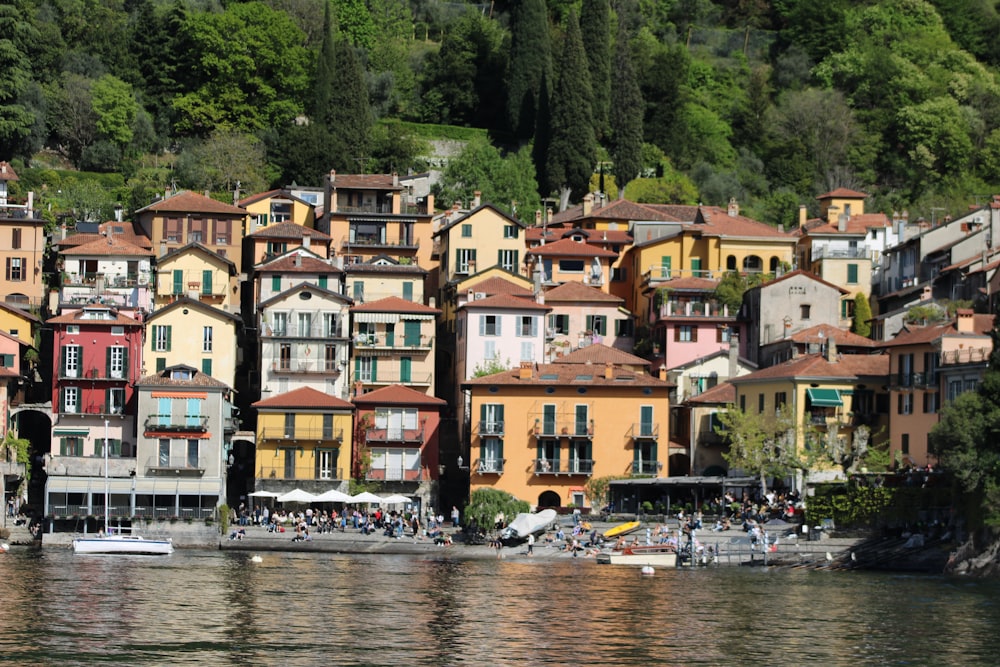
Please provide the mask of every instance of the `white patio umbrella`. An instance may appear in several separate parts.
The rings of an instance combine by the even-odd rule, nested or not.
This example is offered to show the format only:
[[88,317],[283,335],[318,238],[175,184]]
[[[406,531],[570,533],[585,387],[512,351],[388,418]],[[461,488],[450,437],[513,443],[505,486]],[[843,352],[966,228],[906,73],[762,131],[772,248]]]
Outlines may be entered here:
[[276,501],[284,503],[288,502],[299,503],[308,503],[315,502],[316,496],[300,489],[295,489],[283,495],[277,496]]
[[351,497],[350,502],[355,503],[379,503],[383,500],[378,496],[370,492],[366,491]]
[[335,489],[331,489],[313,498],[315,502],[351,502],[352,498],[350,495]]
[[411,498],[397,494],[394,494],[382,499],[381,504],[391,505],[412,503]]
[[277,498],[280,494],[276,492],[264,491],[256,491],[248,494],[249,497]]

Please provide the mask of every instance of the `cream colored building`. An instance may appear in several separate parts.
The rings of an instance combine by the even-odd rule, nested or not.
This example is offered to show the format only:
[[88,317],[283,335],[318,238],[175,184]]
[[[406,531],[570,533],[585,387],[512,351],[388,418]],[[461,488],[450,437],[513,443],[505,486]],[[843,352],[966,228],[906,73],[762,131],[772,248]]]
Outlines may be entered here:
[[506,271],[518,275],[523,273],[522,265],[525,255],[524,223],[509,216],[490,204],[479,205],[476,199],[473,210],[463,214],[453,213],[450,217],[446,214],[441,220],[441,225],[434,233],[435,251],[438,255],[440,263],[438,290],[442,292],[447,284],[460,281],[489,267],[497,266]]
[[196,243],[172,250],[156,260],[156,282],[155,307],[161,308],[181,298],[189,298],[234,314],[240,311],[239,295],[239,279],[234,262]]
[[143,346],[143,357],[144,375],[161,371],[170,366],[185,365],[191,366],[231,387],[235,385],[236,368],[242,360],[242,350],[237,344],[237,335],[240,325],[239,317],[187,297],[181,297],[172,303],[152,313],[146,320],[146,336]]

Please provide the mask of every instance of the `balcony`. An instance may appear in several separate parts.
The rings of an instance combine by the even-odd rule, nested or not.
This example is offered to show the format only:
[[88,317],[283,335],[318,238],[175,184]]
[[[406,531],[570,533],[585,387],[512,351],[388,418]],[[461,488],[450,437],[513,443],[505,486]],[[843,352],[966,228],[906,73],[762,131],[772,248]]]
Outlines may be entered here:
[[870,257],[870,252],[868,246],[848,247],[831,247],[827,245],[821,245],[817,247],[815,245],[812,250],[812,257],[813,261],[824,259],[861,259]]
[[257,480],[290,481],[303,481],[307,480],[318,481],[325,481],[344,480],[343,468],[321,468],[317,470],[315,466],[306,467],[305,465],[289,468],[279,462],[275,465],[263,465],[258,469]]
[[480,436],[495,436],[500,437],[504,436],[505,432],[504,421],[479,421],[477,427],[477,431]]
[[384,235],[359,235],[351,239],[348,237],[343,238],[340,245],[342,253],[347,254],[350,249],[365,248],[395,250],[415,250],[419,248],[419,244],[415,241],[411,239],[390,238]]
[[320,359],[302,358],[295,357],[287,359],[272,363],[271,373],[278,375],[314,375],[335,376],[339,375],[341,371],[339,363],[334,360],[329,361]]
[[668,266],[663,266],[653,265],[642,276],[644,283],[667,281],[672,279],[686,277],[693,277],[713,279],[713,272],[709,270],[688,270],[674,269]]
[[504,470],[504,464],[506,463],[506,459],[477,459],[472,468],[479,474],[503,474]]
[[352,374],[351,383],[359,382],[368,386],[380,386],[394,384],[401,384],[409,386],[430,386],[433,381],[433,374],[414,374],[406,375],[398,371],[384,370],[380,367],[376,376],[370,374],[358,373]]
[[369,443],[379,443],[420,444],[424,443],[425,439],[423,428],[413,429],[387,428],[373,428],[365,431],[366,441]]
[[262,324],[261,336],[265,338],[288,338],[311,339],[321,339],[327,342],[343,340],[339,335],[340,325],[339,320],[329,324],[320,322],[306,326],[300,326],[294,323],[276,324],[272,322],[266,322]]
[[981,348],[975,348],[959,349],[940,352],[940,365],[978,364],[987,362],[991,353],[991,348],[985,347]]
[[587,422],[565,421],[567,422],[560,421],[556,423],[548,422],[539,422],[537,419],[534,428],[534,435],[538,438],[555,438],[559,437],[592,439],[594,434],[594,419]]
[[62,277],[62,286],[67,287],[72,286],[95,287],[102,285],[107,288],[118,288],[129,289],[137,287],[150,287],[151,273],[142,273],[119,275],[107,275],[99,273],[89,273],[63,272]]
[[207,430],[208,426],[208,416],[200,415],[180,415],[176,416],[168,414],[152,414],[146,417],[144,425],[146,431],[196,432],[203,432]]
[[661,319],[674,317],[713,318],[726,318],[735,317],[735,314],[730,315],[728,306],[714,302],[686,301],[687,302],[670,301],[660,304],[657,316]]
[[78,368],[73,370],[61,369],[59,379],[81,379],[97,381],[123,382],[127,380],[127,369],[122,369],[110,370],[106,368],[98,368],[82,369]]
[[410,338],[404,337],[387,337],[383,335],[365,335],[359,334],[354,337],[354,346],[360,349],[385,350],[406,352],[414,350],[424,350],[428,351],[433,347],[434,336],[425,335]]
[[415,482],[423,481],[425,477],[424,471],[422,466],[419,461],[416,467],[394,466],[374,467],[369,469],[365,475],[365,479],[376,481],[392,481]]
[[632,468],[632,475],[657,475],[662,468],[659,462],[655,461],[633,461]]
[[592,475],[593,469],[594,461],[590,459],[572,459],[564,462],[557,458],[540,458],[535,460],[534,475]]
[[343,429],[313,428],[306,428],[298,427],[293,430],[287,430],[283,428],[264,428],[261,433],[261,440],[282,441],[298,441],[303,440],[314,441],[319,443],[326,442],[341,442],[343,438]]
[[641,422],[639,423],[634,423],[631,430],[631,435],[632,439],[637,440],[643,439],[648,440],[657,440],[659,436],[659,424]]
[[185,456],[167,457],[153,456],[148,458],[145,464],[146,476],[176,475],[183,476],[204,476],[208,457],[200,456],[196,458]]

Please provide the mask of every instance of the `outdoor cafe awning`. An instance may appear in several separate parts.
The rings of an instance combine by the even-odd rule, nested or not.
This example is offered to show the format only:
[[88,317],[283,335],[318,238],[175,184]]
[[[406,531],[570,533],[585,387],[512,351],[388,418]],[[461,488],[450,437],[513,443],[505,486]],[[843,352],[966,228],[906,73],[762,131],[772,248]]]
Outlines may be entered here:
[[812,406],[817,407],[841,407],[843,404],[839,390],[834,389],[814,388],[809,388],[806,392]]

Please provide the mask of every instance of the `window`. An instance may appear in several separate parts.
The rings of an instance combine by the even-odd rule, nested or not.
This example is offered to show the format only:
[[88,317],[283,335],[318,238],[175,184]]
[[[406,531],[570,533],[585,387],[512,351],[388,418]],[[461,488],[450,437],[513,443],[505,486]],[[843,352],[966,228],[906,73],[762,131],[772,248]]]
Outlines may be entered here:
[[116,415],[124,413],[125,405],[125,392],[124,388],[110,388],[107,393],[107,414],[112,414]]
[[336,479],[336,461],[338,451],[334,449],[318,449],[316,453],[316,478],[323,480],[329,480]]
[[518,250],[506,249],[502,249],[498,251],[498,265],[503,269],[512,273],[517,273],[519,268],[518,263],[519,255]]
[[181,295],[184,293],[183,276],[183,270],[172,270],[172,295]]
[[298,327],[297,336],[310,336],[311,334],[312,313],[306,312],[301,312],[297,314]]
[[607,317],[603,315],[587,315],[585,322],[585,327],[588,331],[592,331],[595,335],[604,336],[607,334]]
[[206,225],[206,220],[199,218],[191,218],[189,221],[189,225],[187,237],[187,243],[203,243],[205,235],[204,232]]
[[403,344],[407,347],[416,347],[420,346],[422,341],[421,332],[421,325],[420,321],[404,321],[404,337]]
[[337,370],[336,345],[334,344],[326,344],[324,348],[324,369],[327,371],[333,371]]
[[461,227],[461,236],[464,238],[472,238],[472,224],[463,224]]
[[615,336],[633,336],[633,323],[631,319],[620,319],[615,321]]
[[287,242],[268,241],[266,245],[266,254],[272,256],[284,254],[287,250]]
[[898,393],[897,410],[898,414],[905,415],[912,414],[913,410],[913,395],[910,393]]
[[847,284],[858,284],[858,264],[847,264]]
[[809,304],[801,304],[800,307],[800,319],[805,320],[810,319],[810,315],[811,307]]
[[898,384],[903,387],[910,387],[913,383],[913,371],[914,355],[912,354],[903,354],[899,356],[898,377]]
[[64,437],[60,439],[60,456],[83,456],[83,438],[78,436],[72,436],[68,437]]
[[400,357],[400,363],[399,382],[405,384],[412,382],[412,357],[406,356]]
[[360,303],[364,301],[364,281],[354,281],[352,289],[353,300]]
[[22,230],[19,228],[13,228],[12,231],[12,241],[11,248],[16,250],[21,248],[22,240]]
[[537,318],[530,316],[520,316],[518,319],[518,331],[517,335],[520,337],[533,337],[537,335]]
[[358,325],[358,332],[356,340],[357,343],[365,345],[375,345],[377,341],[376,325],[374,323],[360,322]]
[[503,239],[517,239],[519,234],[519,230],[518,226],[514,225],[505,225],[503,232]]
[[172,327],[169,325],[154,325],[152,333],[153,342],[152,350],[155,352],[166,352],[171,351],[171,333]]
[[109,378],[122,379],[126,377],[127,355],[127,348],[120,346],[112,346],[107,349],[107,372]]
[[216,230],[215,237],[215,245],[230,245],[231,227],[232,221],[228,220],[216,220],[215,225]]
[[480,315],[480,330],[479,332],[481,336],[501,336],[501,321],[499,316],[493,315]]
[[77,345],[67,345],[63,347],[63,376],[69,378],[80,377],[80,367],[81,347]]
[[730,327],[726,326],[719,326],[716,330],[717,335],[716,342],[721,343],[726,343],[730,341],[731,337],[731,331]]
[[938,381],[938,354],[933,352],[928,353],[924,353],[924,363],[925,381],[928,386],[936,386]]
[[203,353],[211,353],[213,350],[213,327],[209,326],[203,326],[202,349]]
[[938,396],[937,392],[925,392],[923,396],[923,412],[927,414],[933,414],[937,412],[939,407],[938,404]]
[[287,335],[288,314],[284,312],[276,312],[272,314],[272,326],[273,334],[277,336],[283,336]]
[[627,267],[620,267],[614,268],[614,266],[611,270],[611,282],[622,282],[627,281]]
[[534,344],[530,342],[521,342],[521,354],[520,361],[534,361]]
[[765,394],[758,394],[758,413],[763,414],[765,409]]
[[787,397],[786,392],[777,392],[774,397],[775,405],[775,409],[776,413],[783,411],[787,403]]
[[841,319],[848,319],[853,318],[855,310],[855,302],[853,298],[846,298],[840,301],[841,307]]
[[551,330],[550,333],[555,334],[569,334],[569,314],[550,314],[548,317],[548,328]]
[[412,301],[414,300],[413,296],[414,292],[413,287],[413,282],[407,281],[402,284],[402,298],[408,301]]
[[668,256],[662,256],[660,266],[660,274],[658,277],[665,279],[669,279],[671,276],[672,261],[672,257]]
[[283,343],[279,345],[279,364],[278,366],[279,370],[286,371],[291,369],[291,344],[287,343]]
[[648,405],[644,405],[640,407],[639,435],[642,437],[652,437],[654,433],[654,406]]
[[496,342],[493,340],[487,340],[484,344],[484,359],[488,360],[492,360],[497,359],[497,355]]
[[276,274],[271,277],[271,291],[277,293],[281,291],[281,274]]
[[356,380],[363,382],[371,382],[376,380],[376,374],[377,362],[375,357],[356,357]]
[[212,358],[207,358],[201,360],[201,372],[205,375],[212,376]]
[[470,273],[470,269],[474,266],[476,259],[476,249],[456,249],[456,273]]
[[199,468],[199,447],[200,443],[198,439],[187,439],[187,467],[192,468]]
[[503,473],[503,438],[489,436],[480,438],[480,456],[477,469],[479,473]]
[[584,270],[584,260],[568,259],[559,260],[559,268],[561,273],[582,273]]
[[674,340],[677,342],[697,342],[698,339],[697,334],[698,331],[696,326],[690,325],[680,325],[675,328],[674,333]]
[[17,257],[11,257],[6,259],[6,276],[8,281],[21,281],[25,280],[25,274],[24,267],[26,266],[26,262],[25,258]]
[[164,238],[169,243],[180,243],[183,225],[181,220],[178,218],[169,218],[165,220]]
[[160,372],[165,370],[166,359],[162,357],[157,357],[155,360],[155,368],[156,372]]
[[328,276],[324,275],[320,275],[318,278],[318,287],[322,289],[328,289]]
[[333,426],[334,418],[333,414],[322,414],[322,438],[328,440],[333,438]]
[[201,295],[212,295],[213,291],[213,271],[209,270],[202,270],[202,276]]
[[909,454],[909,434],[901,434],[901,452],[904,454]]
[[739,402],[740,410],[744,412],[746,411],[746,396],[744,395],[740,395],[739,398]]
[[325,338],[333,338],[338,337],[339,333],[337,323],[337,314],[332,312],[322,313],[323,323],[323,334]]
[[63,407],[62,411],[65,413],[79,413],[79,389],[76,387],[63,387]]

